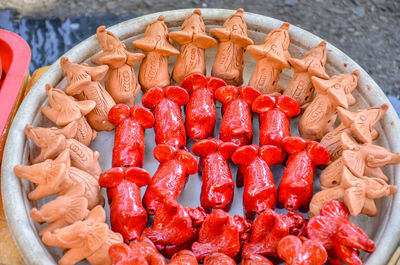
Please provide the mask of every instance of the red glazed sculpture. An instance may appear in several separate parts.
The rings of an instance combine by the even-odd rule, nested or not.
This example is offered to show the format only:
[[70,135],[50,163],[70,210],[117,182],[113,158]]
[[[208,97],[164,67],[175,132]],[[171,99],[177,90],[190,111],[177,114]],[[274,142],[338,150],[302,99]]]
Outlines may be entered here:
[[226,86],[226,83],[221,79],[213,77],[205,77],[204,75],[196,73],[186,77],[182,82],[180,87],[184,88],[190,95],[190,99],[186,106],[186,119],[185,121],[187,134],[191,139],[195,141],[207,138],[213,134],[216,119],[215,92],[219,87]]
[[260,255],[250,253],[248,254],[243,255],[241,264],[244,265],[273,265],[273,263],[268,260],[268,259]]
[[229,208],[233,198],[234,192],[234,183],[228,162],[232,154],[238,146],[236,144],[229,142],[223,142],[212,138],[199,141],[192,146],[192,151],[195,155],[200,156],[200,171],[202,171],[202,178],[203,182],[201,192],[200,199],[202,207],[208,212],[212,209],[224,209],[225,207]]
[[182,116],[180,106],[188,104],[189,98],[189,94],[183,88],[175,86],[169,86],[165,88],[155,87],[148,90],[143,96],[142,101],[143,106],[152,109],[154,114],[155,120],[154,130],[156,135],[155,140],[157,145],[162,144],[167,144],[179,148],[186,145],[186,136],[185,125]]
[[205,258],[204,261],[203,265],[236,265],[235,261],[230,257],[222,253],[212,253]]
[[247,242],[251,226],[250,222],[239,215],[231,216],[225,211],[219,209],[214,211],[206,218],[201,227],[199,233],[198,241],[193,243],[192,250],[198,261],[202,260],[209,255],[216,252],[222,253],[234,259],[239,253],[242,244]]
[[202,207],[190,208],[184,207],[178,203],[174,198],[167,197],[157,209],[155,213],[154,220],[152,228],[147,228],[143,231],[142,235],[153,241],[157,248],[159,250],[166,254],[166,256],[170,257],[180,250],[190,248],[191,244],[197,239],[198,230],[206,217],[206,213]]
[[248,85],[253,87],[260,91],[263,94],[270,94],[283,91],[283,86],[278,82],[283,68],[291,68],[288,60],[290,56],[288,49],[290,41],[289,36],[289,23],[284,22],[279,29],[272,30],[266,37],[261,45],[252,45],[248,46],[248,51],[256,60],[256,66],[250,80]]
[[179,51],[170,44],[168,33],[168,28],[164,22],[164,16],[160,15],[158,19],[148,25],[144,34],[144,37],[138,40],[133,41],[133,46],[146,52],[146,56],[140,66],[139,73],[139,81],[142,87],[143,92],[145,92],[149,89],[157,86],[164,87],[170,85],[170,77],[168,69],[168,57],[174,55],[178,55]]
[[330,160],[329,153],[323,145],[313,141],[308,141],[296,136],[292,136],[283,138],[283,147],[290,155],[286,163],[286,167],[279,186],[278,191],[279,204],[283,206],[288,210],[293,211],[299,209],[303,211],[307,211],[313,194],[313,179],[316,165],[327,164]]
[[183,250],[173,255],[168,265],[199,265],[195,256],[191,251],[187,250]]
[[237,176],[237,186],[240,187],[244,184],[243,199],[244,212],[248,219],[253,219],[255,214],[259,214],[265,210],[276,206],[277,193],[272,174],[268,165],[273,164],[273,161],[282,161],[282,153],[280,148],[273,146],[264,146],[259,148],[255,145],[249,145],[238,148],[232,155],[232,160],[234,163],[239,165]]
[[127,104],[125,105],[133,106],[135,98],[140,89],[140,85],[137,83],[134,69],[132,67],[143,59],[145,55],[141,53],[132,53],[127,50],[125,44],[120,41],[112,32],[106,30],[105,26],[98,27],[96,32],[98,40],[103,50],[103,52],[93,57],[92,62],[98,65],[104,64],[109,66],[109,72],[105,81],[105,87],[117,104]]
[[160,164],[152,179],[151,184],[149,185],[143,198],[143,202],[149,214],[154,214],[156,210],[166,198],[170,198],[177,199],[183,189],[189,175],[194,174],[198,171],[198,163],[194,156],[186,149],[177,149],[168,145],[157,145],[153,152],[154,157],[160,162]]
[[181,45],[180,51],[175,64],[172,75],[173,80],[178,84],[180,84],[184,78],[194,73],[204,74],[205,76],[206,72],[205,49],[213,47],[217,45],[217,41],[213,38],[207,35],[205,31],[205,25],[201,15],[201,11],[197,8],[194,12],[187,16],[183,23],[180,31],[170,32],[169,37],[173,40]]
[[260,92],[251,87],[245,87],[226,86],[216,89],[215,96],[223,105],[222,111],[223,117],[221,123],[219,138],[223,141],[228,142],[232,142],[240,146],[251,144],[253,135],[252,123],[251,106],[256,98],[260,95]]
[[305,53],[302,59],[290,58],[288,59],[289,63],[293,66],[294,70],[294,74],[292,78],[284,92],[284,94],[289,96],[297,100],[302,108],[307,107],[309,103],[313,100],[314,94],[314,88],[311,79],[314,76],[318,77],[322,79],[329,79],[329,77],[325,71],[326,55],[326,41],[322,41],[322,42]]
[[211,75],[222,79],[230,85],[240,86],[243,82],[244,53],[247,46],[253,44],[253,42],[247,35],[247,26],[245,21],[243,18],[243,9],[239,8],[235,13],[228,17],[221,28],[214,28],[210,30],[211,35],[212,35],[219,40],[218,49],[212,69]]
[[309,238],[322,244],[328,252],[330,261],[339,262],[339,258],[347,264],[363,264],[361,260],[358,256],[358,250],[363,250],[371,254],[375,249],[375,245],[373,241],[369,239],[365,232],[354,224],[349,221],[349,212],[345,205],[342,202],[334,201],[329,202],[325,203],[321,210],[321,215],[313,217],[310,219],[307,225],[307,233]]

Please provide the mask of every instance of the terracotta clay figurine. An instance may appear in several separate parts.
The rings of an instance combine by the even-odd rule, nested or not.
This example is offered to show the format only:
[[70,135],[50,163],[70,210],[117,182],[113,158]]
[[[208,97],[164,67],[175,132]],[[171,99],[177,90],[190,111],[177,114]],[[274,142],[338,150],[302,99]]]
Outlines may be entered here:
[[174,41],[181,45],[180,52],[177,58],[172,74],[173,80],[179,85],[185,77],[194,73],[206,74],[205,49],[213,47],[217,45],[217,41],[213,38],[207,35],[205,31],[205,25],[201,15],[201,11],[197,8],[193,13],[188,15],[183,23],[180,31],[170,32],[169,37]]
[[142,235],[153,241],[159,251],[163,253],[168,257],[170,257],[179,251],[185,249],[189,249],[192,244],[197,238],[199,228],[204,221],[207,215],[202,207],[190,208],[181,206],[175,199],[168,196],[157,209],[155,213],[154,220],[152,228],[145,228]]
[[288,235],[281,239],[277,247],[277,251],[280,258],[282,259],[289,265],[305,264],[322,265],[327,261],[327,253],[323,245],[316,241],[291,235]]
[[288,61],[290,57],[288,49],[290,41],[289,36],[289,23],[283,23],[279,29],[275,29],[268,33],[262,44],[258,45],[252,45],[248,46],[248,51],[256,60],[256,66],[251,77],[248,85],[253,87],[260,91],[263,94],[270,94],[283,91],[283,88],[279,81],[282,69],[291,67]]
[[63,127],[69,127],[69,130],[74,131],[73,136],[68,138],[73,138],[88,146],[97,137],[97,132],[91,128],[84,116],[91,112],[95,108],[96,104],[95,101],[89,100],[78,101],[74,98],[68,95],[62,90],[54,88],[48,83],[46,86],[46,92],[50,106],[42,106],[41,112],[49,119],[57,125]]
[[322,190],[314,195],[310,203],[310,207],[309,216],[311,217],[320,214],[320,210],[325,202],[333,200],[343,201],[348,208],[352,216],[355,216],[361,213],[371,216],[375,216],[379,213],[373,199],[382,198],[393,194],[397,191],[397,187],[388,184],[383,180],[379,178],[365,177],[357,177],[353,175],[347,167],[343,167],[342,177],[340,185]]
[[349,105],[355,104],[356,100],[350,93],[356,88],[360,73],[357,69],[353,73],[349,74],[349,73],[333,76],[328,81],[314,76],[311,78],[313,85],[317,92],[317,95],[307,108],[300,120],[299,125],[299,132],[303,138],[318,141],[322,139],[322,137],[332,130],[337,116],[337,107],[339,106],[347,109]]
[[226,212],[220,209],[217,209],[207,216],[200,229],[197,242],[193,243],[191,248],[198,261],[202,260],[212,253],[219,252],[224,254],[232,258],[236,258],[240,250],[243,243],[247,242],[251,228],[251,222],[244,219],[241,215],[236,215],[233,217]]
[[223,254],[225,253],[220,253],[216,252],[211,254],[206,257],[205,257],[203,265],[236,265],[236,263],[232,258],[227,255]]
[[222,86],[226,86],[226,82],[221,79],[214,77],[207,77],[201,74],[196,73],[188,76],[182,81],[181,86],[183,88],[188,92],[190,96],[189,101],[186,106],[186,117],[185,122],[187,135],[193,140],[195,141],[207,138],[213,134],[216,119],[215,90]]
[[378,107],[372,107],[351,112],[341,107],[337,107],[337,111],[341,121],[342,121],[341,125],[325,135],[321,140],[320,143],[325,146],[328,150],[331,156],[331,160],[334,161],[339,158],[342,154],[343,149],[340,141],[340,137],[343,132],[346,132],[354,136],[359,142],[364,143],[372,143],[372,141],[378,138],[379,134],[375,127],[380,119],[386,112],[388,108],[388,104],[384,104]]
[[62,69],[67,78],[68,84],[64,91],[69,95],[74,96],[80,100],[93,100],[96,104],[95,108],[87,115],[87,119],[92,128],[98,131],[111,131],[114,127],[108,120],[108,113],[111,107],[115,105],[115,102],[108,92],[102,86],[99,81],[104,78],[108,70],[108,66],[104,65],[101,66],[91,67],[85,63],[81,64],[70,62],[67,57],[62,57],[60,63]]
[[244,265],[273,265],[273,263],[271,262],[266,258],[260,255],[250,253],[248,254],[243,255],[241,264]]
[[321,215],[313,217],[308,221],[307,230],[308,238],[321,243],[328,252],[330,264],[342,264],[339,259],[340,259],[347,264],[363,264],[358,255],[360,249],[361,250],[371,253],[375,251],[375,245],[365,232],[354,224],[350,222],[348,209],[346,207],[343,203],[334,200],[324,204],[321,210]]
[[104,209],[100,206],[97,206],[91,211],[86,219],[82,221],[78,221],[70,225],[51,232],[47,232],[43,235],[42,239],[45,244],[51,246],[57,246],[65,250],[63,257],[58,262],[59,265],[66,265],[75,264],[86,258],[91,265],[111,265],[112,262],[108,254],[108,250],[111,245],[123,242],[121,235],[110,230],[105,222],[106,216]]
[[213,209],[228,209],[232,201],[234,194],[234,188],[235,186],[229,166],[228,162],[232,154],[238,147],[236,144],[229,142],[225,142],[212,138],[201,140],[193,144],[192,151],[195,155],[200,156],[200,169],[203,183],[202,184],[200,200],[202,206],[208,213]]
[[134,69],[132,67],[142,60],[146,56],[141,53],[134,53],[127,51],[125,44],[120,41],[116,35],[109,31],[107,31],[105,26],[98,27],[96,32],[97,38],[103,50],[103,52],[93,57],[92,62],[98,65],[104,64],[109,66],[109,72],[105,80],[105,87],[117,104],[125,104],[129,106],[133,106],[135,98],[140,89],[140,85],[137,83]]
[[153,112],[155,120],[154,128],[156,144],[167,144],[179,148],[186,145],[186,136],[185,125],[182,116],[180,106],[188,104],[189,98],[189,94],[183,88],[176,86],[169,86],[165,88],[155,87],[148,90],[144,95],[142,99],[142,105],[154,111]]
[[54,194],[63,195],[75,188],[79,183],[83,183],[85,190],[84,194],[88,202],[88,208],[91,209],[97,205],[104,205],[104,199],[100,191],[101,189],[96,178],[89,174],[83,171],[71,166],[69,149],[65,149],[55,160],[48,159],[43,162],[28,166],[22,165],[18,165],[14,167],[14,172],[16,176],[27,180],[37,184],[34,190],[28,193],[28,200],[38,200]]
[[173,255],[168,264],[169,265],[198,265],[197,259],[196,258],[192,251],[186,250],[182,250]]
[[312,76],[316,76],[323,79],[329,79],[329,75],[325,72],[326,56],[326,41],[322,41],[322,42],[305,53],[302,59],[292,58],[287,59],[294,69],[294,73],[292,78],[284,92],[284,94],[296,99],[302,108],[307,107],[309,103],[313,100],[314,96],[314,88],[311,79]]
[[177,149],[169,145],[163,144],[155,147],[153,151],[153,155],[160,163],[159,167],[154,175],[150,184],[147,188],[143,198],[143,202],[149,214],[154,214],[156,210],[168,196],[176,200],[182,191],[189,175],[195,174],[198,170],[198,164],[196,158],[186,149]]
[[328,188],[336,186],[341,183],[343,167],[347,167],[356,177],[361,177],[366,176],[375,178],[379,178],[387,182],[390,181],[381,169],[382,166],[400,163],[400,153],[392,153],[386,148],[376,145],[365,143],[367,144],[359,144],[348,134],[345,131],[341,136],[342,147],[344,151],[341,157],[329,165],[326,169],[321,172],[320,179],[321,186],[324,188]]
[[84,185],[81,183],[75,187],[67,192],[66,194],[59,196],[55,199],[41,206],[40,211],[36,208],[32,208],[30,212],[31,218],[39,223],[51,223],[39,231],[40,236],[47,232],[51,232],[55,230],[69,225],[77,221],[80,221],[86,218],[89,212],[88,207],[88,202],[84,195],[85,190]]
[[218,39],[218,49],[213,66],[211,74],[212,76],[220,78],[230,85],[240,86],[243,82],[244,53],[247,46],[253,44],[253,42],[247,35],[247,26],[245,21],[243,18],[244,9],[239,8],[236,12],[227,18],[222,27],[218,28],[214,28],[210,30],[211,35]]
[[179,55],[179,51],[170,44],[168,33],[168,28],[164,22],[164,16],[160,15],[158,19],[147,26],[143,38],[133,41],[133,45],[137,48],[142,50],[147,54],[140,66],[139,75],[139,81],[142,87],[143,92],[144,92],[153,87],[164,87],[170,85],[170,77],[168,67],[168,56]]
[[251,144],[253,135],[252,120],[251,106],[254,101],[260,94],[258,91],[251,87],[245,87],[226,86],[218,88],[215,92],[216,99],[222,102],[223,106],[221,111],[223,116],[222,118],[219,136],[220,140],[227,142],[232,142],[240,146]]
[[40,149],[40,154],[31,161],[34,163],[38,163],[48,159],[54,159],[67,148],[70,152],[72,166],[79,168],[79,169],[87,172],[97,179],[100,174],[101,174],[102,170],[98,161],[99,157],[99,153],[97,151],[93,151],[87,146],[76,140],[71,138],[74,134],[68,135],[72,132],[69,129],[70,124],[62,129],[58,129],[54,127],[48,128],[37,127],[33,128],[28,124],[24,128],[25,135],[35,143]]

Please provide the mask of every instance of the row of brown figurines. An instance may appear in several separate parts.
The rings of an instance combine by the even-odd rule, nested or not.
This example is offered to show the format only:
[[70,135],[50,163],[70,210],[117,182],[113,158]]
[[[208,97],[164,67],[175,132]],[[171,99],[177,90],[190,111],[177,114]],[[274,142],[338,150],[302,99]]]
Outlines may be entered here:
[[388,184],[389,179],[383,172],[381,167],[400,163],[400,153],[393,153],[383,147],[369,143],[360,144],[348,133],[344,131],[340,136],[343,151],[340,157],[321,172],[320,181],[322,190],[314,195],[310,204],[310,217],[320,214],[321,207],[324,203],[332,200],[336,200],[344,202],[348,208],[352,217],[361,213],[370,216],[376,216],[378,213],[374,200],[392,195],[397,191],[397,187]]

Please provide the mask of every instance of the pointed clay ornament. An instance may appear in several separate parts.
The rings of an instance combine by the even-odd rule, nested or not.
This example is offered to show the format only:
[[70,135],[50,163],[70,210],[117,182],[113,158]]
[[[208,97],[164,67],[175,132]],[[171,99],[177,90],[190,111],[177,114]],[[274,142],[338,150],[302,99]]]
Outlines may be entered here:
[[311,76],[316,76],[323,79],[328,79],[329,77],[325,71],[326,55],[326,41],[322,41],[320,44],[312,48],[306,53],[302,59],[290,58],[288,60],[294,69],[294,74],[286,89],[283,93],[292,97],[298,101],[301,106],[305,105],[313,100],[314,90],[311,80]]
[[142,87],[143,92],[144,92],[153,87],[164,87],[170,85],[170,77],[168,69],[168,57],[174,55],[178,55],[179,51],[170,44],[168,33],[168,28],[164,22],[164,16],[160,15],[158,19],[148,25],[144,34],[144,37],[138,40],[133,41],[133,45],[137,48],[142,50],[147,53],[145,58],[140,66],[139,75],[139,81]]
[[256,59],[257,63],[248,85],[258,89],[263,94],[270,94],[282,91],[282,85],[278,82],[283,68],[291,68],[288,60],[290,56],[288,49],[290,41],[289,36],[289,23],[285,22],[281,27],[270,32],[266,37],[262,45],[250,45],[248,48],[248,52]]
[[98,131],[111,131],[114,127],[108,120],[108,113],[111,107],[115,105],[115,102],[108,92],[102,86],[99,81],[104,78],[108,70],[108,66],[104,65],[95,67],[91,67],[86,64],[78,64],[69,61],[67,57],[62,57],[60,63],[62,69],[67,78],[68,86],[64,89],[68,95],[74,96],[80,100],[91,100],[95,101],[96,105],[95,107],[87,116],[88,121],[92,128]]
[[321,140],[323,136],[332,130],[337,117],[337,113],[336,108],[339,106],[347,109],[349,105],[355,104],[356,100],[350,93],[356,88],[360,73],[358,70],[357,70],[350,74],[348,73],[331,77],[328,81],[315,76],[311,77],[313,85],[317,91],[317,95],[307,108],[300,120],[299,125],[299,132],[303,138],[317,141]]
[[189,75],[195,73],[206,75],[205,48],[206,49],[213,47],[217,45],[217,41],[213,38],[207,35],[205,31],[205,25],[201,15],[201,11],[197,8],[193,13],[187,16],[180,31],[170,32],[169,37],[173,40],[181,45],[180,52],[178,56],[173,70],[172,77],[177,84],[181,84],[184,78]]
[[210,30],[211,35],[212,35],[219,40],[218,49],[213,66],[211,75],[223,79],[228,84],[238,86],[243,83],[243,79],[244,53],[247,46],[253,44],[253,42],[247,35],[247,25],[243,18],[244,9],[240,8],[235,13],[228,17],[221,28],[214,28]]
[[105,85],[106,89],[110,94],[116,103],[125,104],[131,106],[134,104],[135,97],[140,90],[140,86],[137,82],[134,69],[132,67],[142,60],[146,56],[141,53],[132,53],[127,50],[125,45],[112,32],[106,31],[105,25],[98,27],[96,32],[98,40],[103,50],[102,53],[92,58],[92,62],[98,65],[104,64],[109,66],[109,73],[105,80]]

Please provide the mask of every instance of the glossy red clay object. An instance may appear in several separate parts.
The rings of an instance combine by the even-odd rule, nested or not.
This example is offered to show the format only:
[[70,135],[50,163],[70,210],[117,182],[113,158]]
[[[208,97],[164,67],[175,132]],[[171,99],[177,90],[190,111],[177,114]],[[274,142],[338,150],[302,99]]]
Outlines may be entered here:
[[324,204],[321,210],[321,215],[313,217],[310,219],[307,225],[307,233],[309,238],[322,244],[329,253],[329,263],[334,264],[340,262],[339,259],[348,264],[354,264],[356,265],[363,264],[361,260],[358,256],[358,250],[363,250],[371,254],[375,249],[375,243],[369,238],[365,232],[354,224],[349,221],[349,211],[344,203],[334,200]]
[[313,178],[316,165],[327,164],[330,160],[329,152],[326,148],[317,142],[302,139],[301,137],[295,136],[284,137],[282,142],[284,148],[290,155],[286,163],[286,168],[283,174],[278,190],[278,198],[280,206],[284,206],[287,210],[292,211],[299,209],[303,211],[307,211],[313,194]]
[[230,257],[222,253],[212,253],[205,258],[204,261],[203,265],[236,265],[236,262]]
[[241,264],[244,265],[273,265],[273,263],[266,258],[262,256],[257,254],[253,254],[249,253],[250,254],[245,254],[243,255]]
[[181,83],[182,88],[186,89],[190,96],[188,104],[186,106],[186,121],[185,119],[187,135],[195,141],[207,138],[213,134],[216,119],[215,92],[217,88],[228,85],[223,80],[215,77],[207,77],[197,72],[186,77]]
[[234,193],[234,186],[235,186],[229,166],[228,162],[233,152],[239,147],[235,144],[230,142],[225,142],[212,138],[199,141],[192,146],[192,151],[195,155],[200,156],[200,171],[202,171],[202,179],[203,181],[201,191],[200,199],[202,207],[208,212],[212,209],[223,209],[228,206],[229,206],[232,201]]

